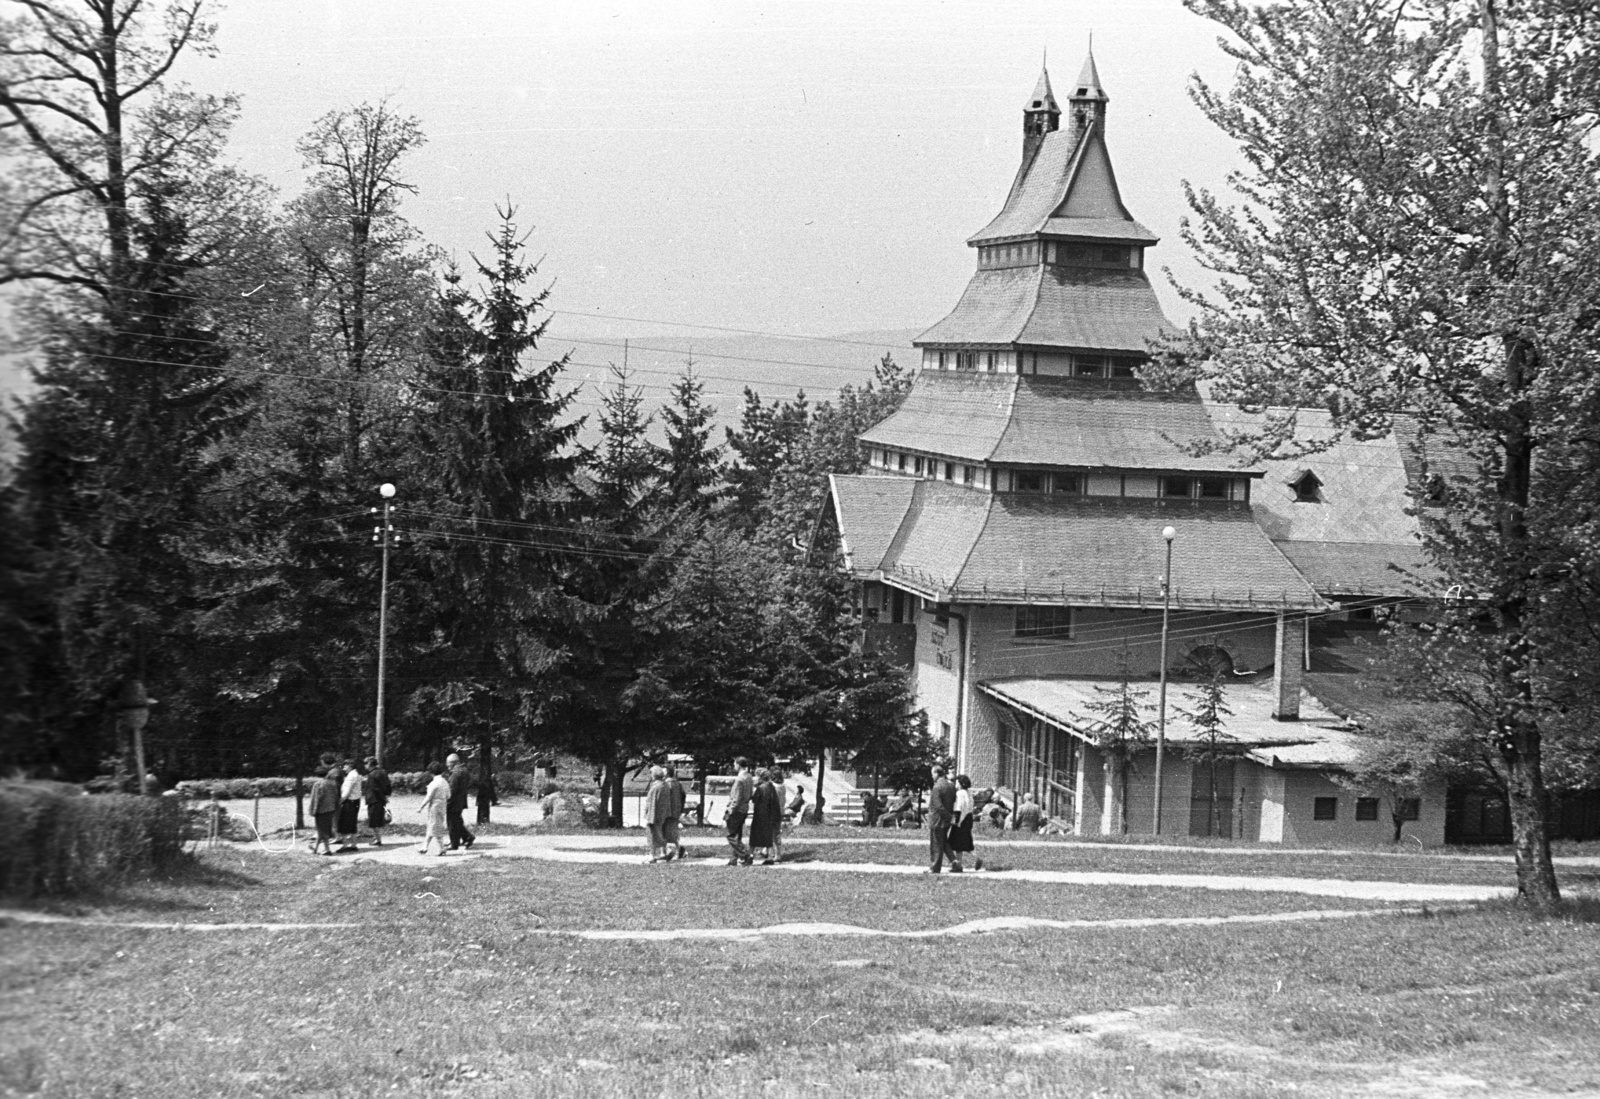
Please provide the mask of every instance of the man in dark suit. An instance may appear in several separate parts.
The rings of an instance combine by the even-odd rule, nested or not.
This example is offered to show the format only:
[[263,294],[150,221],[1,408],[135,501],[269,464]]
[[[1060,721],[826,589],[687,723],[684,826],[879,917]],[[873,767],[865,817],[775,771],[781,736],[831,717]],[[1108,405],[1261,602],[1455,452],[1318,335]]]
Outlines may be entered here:
[[934,781],[930,794],[927,822],[929,827],[930,859],[929,873],[940,874],[945,857],[949,859],[952,873],[962,873],[963,869],[958,854],[948,849],[948,834],[953,823],[956,798],[956,787],[946,776],[945,769],[939,765],[934,765],[931,770]]
[[450,792],[446,810],[447,823],[450,837],[450,848],[453,850],[463,846],[469,849],[475,841],[475,835],[468,830],[464,822],[464,812],[467,805],[470,781],[467,770],[458,754],[452,752],[446,759]]

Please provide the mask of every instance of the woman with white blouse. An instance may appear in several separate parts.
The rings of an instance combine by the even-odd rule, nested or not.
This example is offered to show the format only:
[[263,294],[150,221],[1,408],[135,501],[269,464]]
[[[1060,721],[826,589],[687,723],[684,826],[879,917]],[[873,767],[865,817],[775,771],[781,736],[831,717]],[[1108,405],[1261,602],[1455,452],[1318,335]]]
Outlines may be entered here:
[[426,789],[424,799],[417,812],[426,814],[426,830],[424,844],[419,852],[427,855],[433,842],[437,838],[439,846],[438,856],[446,855],[448,831],[446,812],[450,794],[449,782],[442,775],[443,767],[434,761],[427,768],[433,777]]

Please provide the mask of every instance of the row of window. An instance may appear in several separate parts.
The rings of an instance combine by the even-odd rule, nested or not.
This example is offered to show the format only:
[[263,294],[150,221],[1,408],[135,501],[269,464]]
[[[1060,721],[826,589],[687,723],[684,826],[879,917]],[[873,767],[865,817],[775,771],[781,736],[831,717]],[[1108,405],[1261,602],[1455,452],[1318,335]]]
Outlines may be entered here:
[[[1313,803],[1313,819],[1317,821],[1333,821],[1338,819],[1338,797],[1316,797]],[[1371,797],[1358,797],[1355,806],[1355,821],[1375,821],[1379,820],[1379,799]],[[1420,821],[1420,798],[1400,798],[1397,804],[1399,819],[1403,821]]]
[[[941,479],[966,485],[1018,493],[1081,495],[1089,492],[1086,475],[1074,472],[1014,469],[991,471],[983,467],[884,449],[872,449],[870,459],[874,466],[913,476]],[[1238,495],[1248,500],[1248,490],[1236,488],[1236,479],[1224,476],[1175,476],[1156,477],[1155,496],[1166,498],[1226,501]],[[1126,486],[1116,482],[1125,492]]]
[[998,245],[981,246],[978,250],[980,270],[1033,265],[1041,262],[1065,266],[1129,268],[1138,269],[1142,262],[1142,250],[1118,244],[1089,244],[1031,240]]
[[[1012,351],[1002,349],[992,350],[944,350],[924,349],[924,367],[944,371],[1002,373],[1027,372],[1029,357],[1025,354],[1020,361]],[[1143,359],[1138,356],[1084,354],[1046,356],[1046,373],[1082,378],[1134,379]],[[1038,374],[1040,356],[1034,353],[1031,358],[1033,371]]]

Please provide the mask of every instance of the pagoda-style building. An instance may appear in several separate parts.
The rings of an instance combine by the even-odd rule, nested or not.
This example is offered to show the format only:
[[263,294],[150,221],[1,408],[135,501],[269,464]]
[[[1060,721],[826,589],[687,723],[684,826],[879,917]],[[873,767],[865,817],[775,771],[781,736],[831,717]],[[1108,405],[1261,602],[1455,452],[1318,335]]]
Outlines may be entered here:
[[[969,240],[977,268],[952,313],[917,338],[921,367],[901,409],[860,437],[870,452],[870,473],[832,478],[832,510],[846,567],[858,581],[866,643],[896,652],[913,670],[918,705],[973,782],[1035,793],[1053,821],[1081,835],[1121,831],[1123,784],[1105,749],[1097,704],[1119,683],[1123,667],[1155,702],[1167,551],[1163,530],[1172,527],[1167,741],[1162,832],[1308,842],[1388,841],[1391,811],[1417,818],[1407,827],[1428,843],[1442,840],[1443,796],[1382,810],[1331,780],[1354,750],[1346,720],[1306,690],[1308,620],[1360,618],[1414,594],[1420,551],[1401,449],[1392,440],[1340,445],[1301,463],[1246,463],[1226,448],[1221,431],[1244,414],[1206,402],[1196,390],[1147,391],[1136,375],[1154,345],[1173,332],[1146,274],[1146,254],[1159,240],[1123,206],[1107,142],[1108,99],[1091,56],[1062,107],[1045,72],[1023,109],[1022,160],[1001,212]],[[1201,666],[1216,668],[1226,677],[1232,759],[1196,768],[1185,754],[1196,733],[1179,712]],[[1154,752],[1136,755],[1125,806],[1131,831],[1150,831],[1154,805]]]

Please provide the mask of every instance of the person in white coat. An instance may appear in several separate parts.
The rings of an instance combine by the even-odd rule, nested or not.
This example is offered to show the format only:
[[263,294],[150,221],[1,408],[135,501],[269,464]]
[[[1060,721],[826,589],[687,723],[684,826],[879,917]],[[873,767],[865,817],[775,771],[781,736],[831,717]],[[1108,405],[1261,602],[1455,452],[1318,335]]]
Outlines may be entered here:
[[434,840],[438,841],[438,855],[442,857],[447,852],[448,829],[446,811],[450,796],[450,785],[443,775],[443,766],[434,761],[427,768],[433,777],[426,789],[424,799],[417,812],[425,814],[426,828],[424,843],[419,853],[427,855]]

